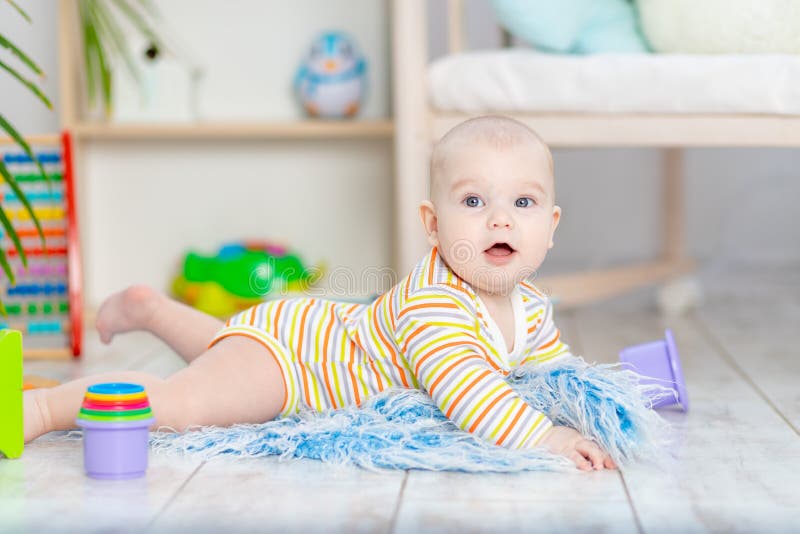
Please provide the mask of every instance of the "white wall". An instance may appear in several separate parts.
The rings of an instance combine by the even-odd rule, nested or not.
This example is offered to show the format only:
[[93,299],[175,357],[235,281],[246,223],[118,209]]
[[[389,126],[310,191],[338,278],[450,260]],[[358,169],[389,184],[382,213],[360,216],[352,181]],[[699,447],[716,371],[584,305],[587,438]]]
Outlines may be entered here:
[[[54,2],[47,0],[36,0],[20,4],[32,19],[32,24],[27,23],[7,2],[0,3],[0,30],[10,41],[14,43],[42,68],[46,76],[43,80],[37,79],[4,48],[0,48],[0,56],[8,63],[13,65],[28,78],[36,82],[53,103],[57,111],[59,102],[58,92],[58,53],[56,45],[57,29],[57,13]],[[4,70],[0,70],[0,112],[24,134],[52,133],[58,131],[58,112],[50,110]]]
[[94,302],[117,287],[137,281],[166,288],[181,255],[188,247],[209,253],[220,243],[244,239],[272,239],[286,242],[298,250],[310,264],[325,261],[332,267],[346,267],[356,271],[368,265],[388,265],[391,251],[388,221],[390,178],[386,167],[391,158],[391,146],[387,141],[363,142],[338,141],[292,142],[172,142],[164,143],[94,143],[87,149],[83,197],[89,205],[82,222],[88,292]]
[[[228,239],[260,236],[287,239],[313,262],[325,258],[331,267],[344,266],[355,269],[389,264],[391,215],[391,144],[387,141],[372,141],[143,143],[95,142],[88,147],[81,184],[87,204],[82,209],[89,302],[94,303],[114,289],[139,280],[165,288],[177,258],[186,247],[208,248]],[[303,48],[325,21],[334,20],[355,34],[365,49],[372,52],[373,86],[366,114],[378,117],[388,109],[388,23],[386,2],[369,0],[314,1],[291,2],[246,0],[227,3],[174,0],[162,3],[174,29],[209,66],[201,107],[208,116],[244,118],[249,105],[255,118],[292,118],[296,112],[285,84]],[[717,149],[687,151],[687,227],[690,252],[707,263],[724,266],[746,262],[800,262],[800,216],[794,204],[800,196],[800,151],[792,149]],[[558,196],[565,215],[545,271],[605,265],[657,255],[659,236],[659,153],[654,150],[556,150]],[[9,8],[0,2],[0,26],[42,64],[49,76],[46,86],[51,97],[56,94],[55,12],[49,0],[26,2],[35,26],[15,22]],[[28,134],[57,130],[56,115],[44,112],[32,97],[0,74],[1,109]],[[474,48],[494,45],[498,38],[487,1],[470,0],[468,24]],[[441,55],[445,45],[441,0],[431,2],[431,56]],[[258,13],[237,24],[231,18],[250,9]],[[227,45],[236,48],[243,56],[226,56]],[[223,194],[238,200],[221,202]]]

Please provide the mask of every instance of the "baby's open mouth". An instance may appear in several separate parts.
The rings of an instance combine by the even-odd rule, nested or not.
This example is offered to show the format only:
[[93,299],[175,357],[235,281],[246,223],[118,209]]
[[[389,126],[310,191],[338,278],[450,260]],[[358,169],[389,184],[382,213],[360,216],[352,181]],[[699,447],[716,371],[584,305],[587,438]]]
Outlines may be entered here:
[[489,248],[484,251],[486,253],[492,256],[509,256],[515,251],[509,244],[505,243],[495,243]]

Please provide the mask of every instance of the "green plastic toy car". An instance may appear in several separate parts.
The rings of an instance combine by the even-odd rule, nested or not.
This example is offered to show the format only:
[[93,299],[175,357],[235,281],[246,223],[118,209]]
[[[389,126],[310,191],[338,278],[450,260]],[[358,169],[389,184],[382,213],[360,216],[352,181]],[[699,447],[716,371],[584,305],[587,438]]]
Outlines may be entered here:
[[322,277],[323,267],[305,267],[297,255],[289,253],[284,247],[266,242],[246,242],[224,245],[215,256],[205,256],[189,251],[184,260],[183,273],[173,281],[172,290],[179,299],[204,312],[219,317],[225,317],[263,301],[276,294],[302,291]]

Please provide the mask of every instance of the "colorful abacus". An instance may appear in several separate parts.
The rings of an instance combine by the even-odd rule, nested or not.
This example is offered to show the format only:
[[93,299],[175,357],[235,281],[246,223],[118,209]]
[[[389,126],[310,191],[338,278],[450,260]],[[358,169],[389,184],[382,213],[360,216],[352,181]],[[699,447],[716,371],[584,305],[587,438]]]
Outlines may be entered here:
[[124,383],[105,383],[90,386],[85,395],[76,422],[84,431],[84,463],[87,474],[92,478],[107,479],[126,479],[144,476],[147,466],[149,435],[149,427],[155,421],[145,389],[141,385]]
[[28,269],[24,268],[12,242],[0,227],[0,239],[17,279],[15,285],[10,285],[0,270],[0,290],[8,314],[6,318],[0,317],[0,327],[21,331],[25,337],[24,348],[25,357],[77,357],[81,350],[81,278],[79,245],[77,229],[70,136],[65,133],[60,136],[44,136],[27,140],[50,177],[49,185],[39,173],[38,169],[29,157],[6,140],[0,141],[0,153],[4,163],[28,199],[41,224],[45,238],[44,246],[28,212],[12,189],[0,178],[0,202],[19,236],[28,260]]

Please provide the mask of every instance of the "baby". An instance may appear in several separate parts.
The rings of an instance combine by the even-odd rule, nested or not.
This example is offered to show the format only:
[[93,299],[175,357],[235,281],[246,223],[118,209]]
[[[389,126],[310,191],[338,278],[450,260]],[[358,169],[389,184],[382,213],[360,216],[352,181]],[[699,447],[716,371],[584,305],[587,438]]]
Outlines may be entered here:
[[138,285],[108,298],[98,312],[97,325],[102,341],[108,343],[116,333],[145,329],[162,339],[190,365],[165,379],[130,370],[82,378],[51,389],[27,390],[24,395],[25,442],[51,431],[72,428],[87,386],[101,382],[135,382],[148,390],[157,426],[183,430],[193,426],[264,422],[305,409],[324,410],[355,404],[389,387],[424,388],[445,415],[461,428],[499,446],[518,449],[541,447],[571,459],[581,470],[617,468],[611,458],[592,441],[570,428],[555,425],[543,414],[533,409],[502,379],[514,367],[529,362],[549,364],[570,353],[553,322],[551,302],[526,280],[539,268],[549,248],[562,211],[554,203],[553,161],[547,146],[531,129],[513,119],[491,116],[469,120],[453,128],[435,146],[431,160],[430,200],[421,203],[420,214],[431,248],[407,277],[369,305],[332,302],[314,298],[280,299],[262,303],[232,317],[225,323]]

